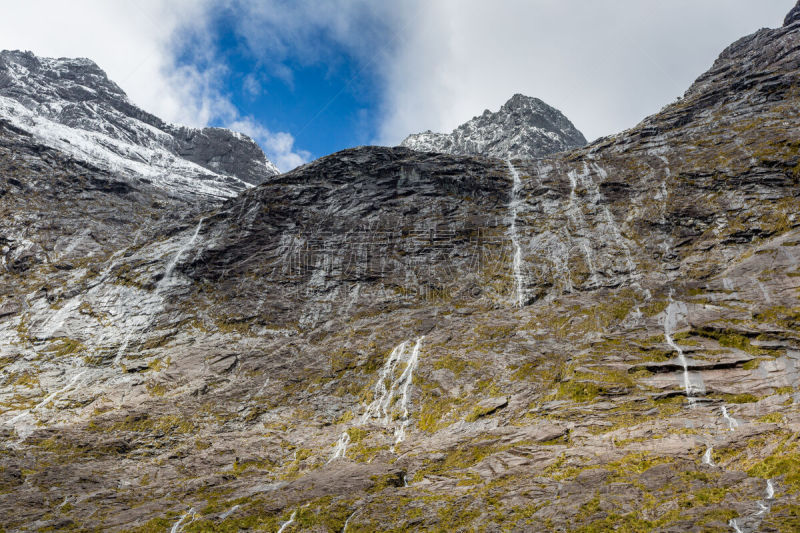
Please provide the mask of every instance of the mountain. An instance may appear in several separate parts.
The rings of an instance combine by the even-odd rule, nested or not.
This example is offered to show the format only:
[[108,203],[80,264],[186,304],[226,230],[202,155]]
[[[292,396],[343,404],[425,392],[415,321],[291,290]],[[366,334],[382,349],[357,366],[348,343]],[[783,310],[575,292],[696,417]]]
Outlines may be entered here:
[[244,135],[220,128],[195,129],[167,123],[132,104],[122,90],[94,63],[87,59],[57,59],[36,57],[29,52],[1,51],[0,56],[0,115],[13,126],[31,134],[37,141],[71,155],[76,158],[133,180],[145,179],[157,186],[182,194],[229,197],[251,185],[262,183],[279,172],[253,141]]
[[450,134],[428,132],[409,135],[400,145],[419,151],[439,152],[460,155],[481,155],[503,159],[510,158],[535,158],[587,145],[586,139],[561,112],[538,99],[516,94],[496,112],[485,110],[483,114],[474,118],[458,127]]
[[680,99],[629,130],[580,148],[535,159],[477,157],[382,147],[359,147],[327,156],[213,205],[196,204],[182,216],[156,186],[132,184],[33,140],[28,133],[0,121],[0,435],[0,523],[7,530],[212,531],[798,531],[800,511],[800,393],[798,389],[800,342],[800,30],[799,3],[782,28],[761,30],[732,44]]

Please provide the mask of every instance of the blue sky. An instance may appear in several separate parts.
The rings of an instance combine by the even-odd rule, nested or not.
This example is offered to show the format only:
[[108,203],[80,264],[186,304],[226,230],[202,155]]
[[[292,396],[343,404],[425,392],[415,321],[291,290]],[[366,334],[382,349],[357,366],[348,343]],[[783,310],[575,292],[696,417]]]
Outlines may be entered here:
[[[202,43],[190,38],[180,46],[176,55],[177,65],[189,65],[200,70],[211,69],[215,64],[225,66],[217,80],[219,91],[228,98],[242,116],[250,117],[269,131],[291,131],[295,145],[317,157],[345,148],[374,142],[378,133],[375,112],[380,106],[380,91],[375,73],[368,62],[361,61],[344,45],[331,37],[327,28],[313,28],[303,34],[304,44],[309,50],[291,51],[292,42],[264,46],[250,37],[247,28],[241,25],[242,6],[228,6],[211,10],[209,14]],[[226,117],[213,117],[212,125],[227,126]],[[278,45],[283,51],[274,57]],[[364,21],[377,26],[379,21]],[[199,43],[202,53],[197,53]]]
[[778,27],[796,0],[496,0],[138,0],[134,2],[99,0],[28,0],[6,4],[0,23],[0,49],[24,49],[46,57],[86,57],[95,61],[141,107],[169,121],[194,126],[223,126],[251,135],[282,171],[341,149],[362,144],[397,145],[407,134],[428,130],[447,132],[486,109],[496,110],[515,92],[535,96],[560,109],[590,140],[627,129],[681,95],[730,43],[762,27]]

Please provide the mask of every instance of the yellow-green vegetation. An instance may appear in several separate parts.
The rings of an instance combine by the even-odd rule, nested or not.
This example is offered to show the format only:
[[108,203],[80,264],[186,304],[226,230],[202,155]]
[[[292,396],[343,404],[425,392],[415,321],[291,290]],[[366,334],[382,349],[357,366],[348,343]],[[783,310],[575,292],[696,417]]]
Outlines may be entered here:
[[162,397],[166,395],[168,391],[168,388],[166,384],[157,382],[150,381],[146,383],[146,388],[148,392],[151,396],[158,397]]
[[59,338],[43,351],[54,357],[62,357],[75,354],[86,349],[85,345],[79,341],[68,338]]
[[88,429],[92,431],[114,432],[115,431],[126,431],[144,433],[149,433],[162,432],[168,434],[192,433],[196,428],[194,423],[188,417],[173,415],[168,415],[157,417],[152,417],[147,414],[132,415],[126,416],[123,420],[111,421],[105,421],[93,420],[88,424]]
[[764,527],[770,527],[775,529],[781,533],[795,533],[800,530],[800,505],[796,504],[780,504],[772,507],[769,514],[765,519],[763,523]]
[[706,327],[704,328],[697,328],[692,330],[692,334],[716,340],[721,346],[735,348],[746,352],[753,355],[763,355],[769,353],[767,350],[752,345],[749,338],[736,331],[729,329],[714,329]]
[[468,422],[474,422],[480,418],[485,416],[496,411],[497,407],[490,406],[486,406],[482,407],[479,405],[474,407],[472,411],[466,416],[465,420]]
[[[522,441],[511,444],[499,444],[495,441],[486,441],[469,444],[465,443],[447,453],[443,459],[425,460],[424,466],[414,474],[414,481],[422,481],[426,475],[455,475],[453,471],[462,470],[471,467],[490,455],[511,449],[515,447],[529,445],[530,441]],[[464,477],[460,475],[456,477]]]
[[37,375],[30,371],[26,371],[13,374],[9,377],[7,382],[13,387],[20,387],[33,388],[39,385],[39,379]]
[[171,361],[171,357],[168,356],[166,359],[156,358],[150,361],[147,366],[149,371],[158,372],[169,368]]
[[214,323],[218,331],[222,333],[237,333],[243,336],[249,336],[251,333],[251,325],[249,321],[228,316],[214,318]]
[[797,444],[795,444],[787,449],[782,446],[773,454],[758,461],[747,471],[748,475],[768,479],[782,476],[781,485],[786,488],[786,492],[793,494],[800,492],[800,453],[797,448]]
[[401,473],[397,472],[398,473],[389,473],[370,477],[374,484],[368,491],[372,493],[377,493],[382,491],[387,488],[395,488],[403,486],[403,479]]
[[773,412],[775,413],[770,413],[762,416],[756,419],[757,422],[766,423],[784,423],[784,416],[778,412]]
[[89,316],[95,319],[101,324],[106,326],[111,324],[109,314],[104,312],[99,312],[93,309],[91,305],[87,302],[82,302],[78,308],[79,313],[84,315]]
[[750,403],[754,403],[758,401],[757,397],[751,394],[747,393],[742,393],[740,394],[721,394],[713,395],[713,397],[719,397],[727,403],[739,404]]
[[452,371],[456,377],[460,377],[466,369],[471,368],[475,369],[480,368],[480,364],[477,361],[465,359],[448,354],[435,360],[433,364],[434,370],[445,369]]
[[330,362],[332,371],[338,373],[355,368],[358,357],[356,354],[344,349],[338,349],[330,352]]
[[597,396],[603,392],[603,389],[594,383],[589,382],[567,381],[559,384],[556,396],[559,399],[570,399],[575,402],[582,403],[588,402],[594,400]]
[[348,447],[347,454],[349,458],[359,462],[370,462],[380,452],[389,449],[388,441],[390,437],[386,436],[381,432],[376,435],[379,440],[377,445],[374,439],[369,439],[370,433],[365,429],[358,427],[352,427],[347,429],[347,433],[350,438],[350,443]]
[[417,425],[419,429],[431,433],[448,426],[460,418],[461,412],[464,407],[464,400],[460,397],[453,397],[436,382],[427,380],[421,376],[415,380],[421,391],[421,408]]
[[295,452],[293,461],[289,464],[287,469],[282,478],[286,480],[294,479],[299,476],[300,471],[304,461],[313,456],[313,450],[306,448],[297,448]]
[[540,364],[540,361],[536,361],[529,361],[519,365],[513,364],[508,366],[508,369],[512,371],[511,376],[511,380],[528,381],[537,375],[537,370]]

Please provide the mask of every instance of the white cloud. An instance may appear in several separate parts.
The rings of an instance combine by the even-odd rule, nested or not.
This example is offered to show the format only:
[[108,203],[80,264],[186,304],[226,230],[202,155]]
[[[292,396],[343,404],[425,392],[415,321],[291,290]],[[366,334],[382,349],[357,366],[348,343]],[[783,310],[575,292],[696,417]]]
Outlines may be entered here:
[[668,2],[633,0],[610,0],[586,2],[549,0],[486,2],[479,0],[439,0],[419,3],[417,12],[404,14],[410,22],[403,44],[383,71],[385,92],[379,142],[394,144],[410,133],[425,130],[448,131],[487,108],[496,109],[513,94],[519,92],[540,98],[563,111],[590,140],[634,125],[683,93],[729,43],[764,26],[778,27],[795,0],[756,2],[748,0],[672,0]]
[[294,168],[309,161],[311,157],[310,152],[294,148],[294,138],[291,134],[284,132],[273,133],[258,123],[251,117],[243,117],[229,123],[229,128],[246,134],[258,142],[264,149],[270,159],[283,171]]
[[[553,0],[407,0],[403,2],[376,2],[369,0],[221,0],[140,0],[136,2],[111,2],[104,0],[73,0],[66,2],[30,0],[6,4],[0,26],[0,48],[29,49],[44,56],[84,56],[93,59],[143,108],[171,121],[199,126],[214,122],[242,130],[254,137],[283,171],[307,160],[311,155],[294,147],[294,138],[288,133],[270,131],[238,112],[222,89],[226,66],[219,63],[213,46],[212,15],[223,10],[236,15],[235,27],[262,69],[243,80],[242,90],[257,95],[270,76],[293,84],[291,64],[325,63],[334,68],[342,61],[357,61],[359,77],[377,85],[381,97],[381,108],[369,110],[361,122],[378,124],[377,143],[395,144],[408,134],[425,130],[448,131],[487,108],[496,109],[516,91],[540,98],[562,110],[590,139],[630,127],[682,94],[728,44],[762,26],[778,26],[795,0],[760,2],[749,0],[599,0],[594,2]],[[190,66],[177,66],[175,50],[191,50],[194,60]]]
[[[220,89],[226,66],[214,62],[210,54],[202,67],[177,64],[173,52],[188,44],[199,46],[199,50],[212,50],[208,43],[208,14],[212,6],[211,0],[139,0],[132,2],[97,0],[71,0],[67,2],[43,0],[26,0],[22,2],[8,2],[3,7],[3,16],[0,20],[0,49],[16,49],[29,50],[44,57],[86,57],[96,62],[128,95],[132,101],[146,110],[168,121],[199,127],[218,122],[229,126],[243,120],[230,100]],[[285,163],[275,162],[283,170],[291,169],[286,163],[302,160],[306,153],[296,152],[293,160],[290,152],[278,154]]]

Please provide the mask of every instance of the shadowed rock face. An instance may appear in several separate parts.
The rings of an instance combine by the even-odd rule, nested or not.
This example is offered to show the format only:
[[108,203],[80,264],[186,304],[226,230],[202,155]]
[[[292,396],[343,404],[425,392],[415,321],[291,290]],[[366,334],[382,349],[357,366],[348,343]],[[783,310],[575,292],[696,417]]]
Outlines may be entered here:
[[[800,32],[796,24],[757,33],[733,43],[680,100],[628,131],[570,152],[534,159],[497,159],[374,147],[346,150],[284,174],[213,207],[178,203],[147,183],[132,186],[36,143],[11,124],[0,129],[0,265],[1,428],[0,521],[9,529],[55,528],[169,531],[180,519],[185,531],[259,529],[297,531],[401,531],[537,530],[728,531],[792,531],[797,529],[800,412],[799,367],[800,155]],[[47,224],[48,209],[59,223]]]
[[784,22],[784,26],[788,26],[800,21],[800,2],[786,15]]
[[[246,184],[258,184],[279,173],[255,143],[246,136],[220,128],[189,128],[167,123],[132,104],[122,90],[94,63],[87,59],[39,58],[29,52],[1,51],[0,57],[0,102],[5,117],[51,146],[112,171],[128,170],[131,176],[144,171],[135,164],[144,164],[165,174],[175,173],[190,178],[199,176],[218,181],[224,178],[242,181],[228,195],[244,189]],[[58,130],[53,124],[64,126]]]
[[509,158],[532,158],[544,156],[585,145],[587,140],[561,112],[538,99],[516,94],[496,112],[485,111],[482,115],[475,117],[457,128],[450,134],[427,132],[410,135],[400,145],[416,150],[447,153],[457,155],[480,155],[504,159]]

